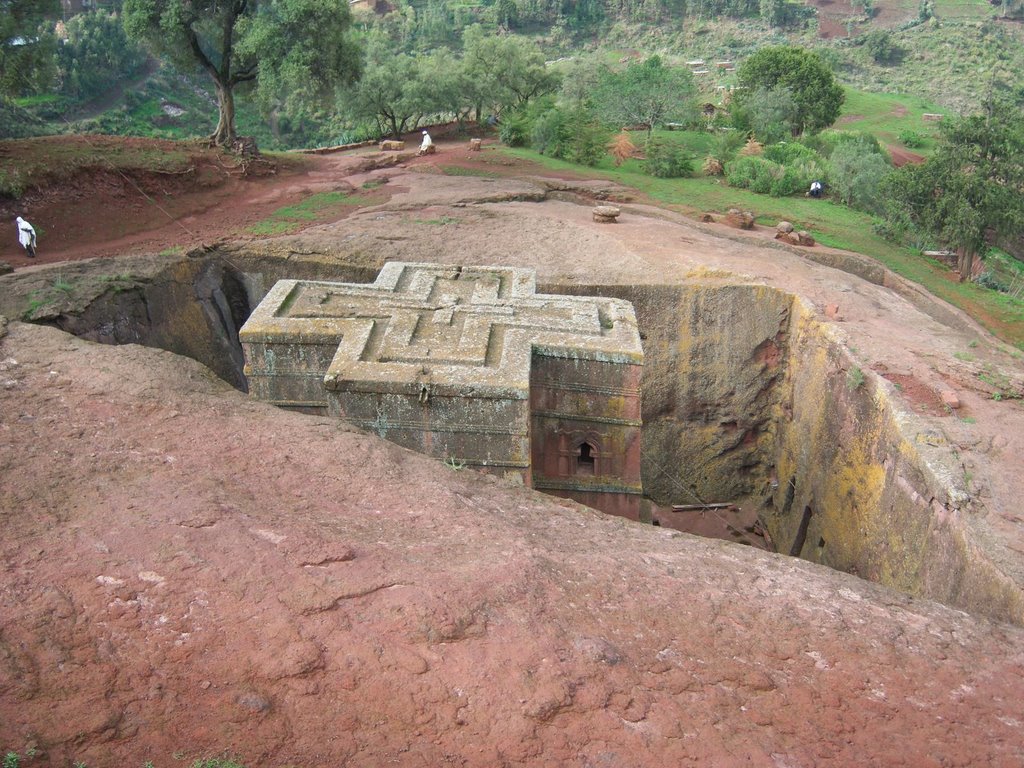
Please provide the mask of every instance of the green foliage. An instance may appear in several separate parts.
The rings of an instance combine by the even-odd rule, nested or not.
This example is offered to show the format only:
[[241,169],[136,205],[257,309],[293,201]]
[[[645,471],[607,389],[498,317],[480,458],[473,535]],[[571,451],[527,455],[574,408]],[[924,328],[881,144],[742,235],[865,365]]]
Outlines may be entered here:
[[82,12],[64,23],[67,37],[57,50],[57,64],[61,92],[77,100],[87,99],[105,91],[115,82],[127,76],[139,68],[145,61],[146,56],[141,48],[128,41],[120,20],[117,16],[102,10]]
[[862,131],[843,131],[829,130],[815,135],[801,137],[800,143],[816,152],[822,157],[826,159],[831,157],[836,148],[845,144],[855,144],[860,152],[877,154],[887,158],[888,154],[876,137],[870,133]]
[[897,137],[900,142],[907,148],[914,149],[923,147],[925,143],[925,137],[921,134],[915,131],[907,129],[900,132]]
[[551,97],[544,97],[533,102],[520,109],[513,111],[504,118],[500,125],[499,136],[506,145],[512,147],[523,147],[531,145],[534,124],[540,117],[553,108],[554,102]]
[[534,100],[557,91],[561,83],[556,72],[546,67],[543,54],[536,43],[517,36],[498,36],[486,34],[480,26],[473,26],[466,29],[463,36],[464,51],[462,60],[466,91],[464,99],[476,108],[477,116],[489,112],[500,116],[504,111],[522,109]]
[[819,161],[819,155],[812,149],[798,142],[782,142],[764,147],[762,157],[782,165],[787,165],[802,161],[815,162]]
[[499,132],[499,137],[504,144],[510,147],[523,147],[528,146],[532,129],[532,118],[525,112],[513,114],[513,115],[502,123]]
[[416,128],[424,115],[432,110],[421,74],[420,60],[407,54],[393,51],[385,38],[375,34],[367,40],[362,65],[362,77],[341,97],[342,109],[352,120],[375,120],[379,132],[400,139],[403,133]]
[[746,144],[746,138],[745,134],[737,130],[723,132],[716,139],[710,154],[724,165],[734,158],[739,150]]
[[836,81],[831,69],[817,54],[798,47],[782,46],[768,46],[760,49],[746,59],[737,70],[737,80],[744,89],[737,92],[737,105],[744,109],[748,100],[761,89],[770,90],[788,88],[796,105],[796,113],[793,118],[793,127],[796,132],[818,131],[832,124],[838,117],[845,96],[843,90]]
[[321,98],[330,88],[351,78],[355,72],[354,49],[348,34],[350,19],[348,3],[343,0],[268,0],[259,4],[238,0],[216,3],[194,3],[189,0],[124,0],[123,14],[125,29],[130,38],[145,43],[155,54],[167,56],[184,73],[199,67],[216,85],[219,107],[219,122],[212,138],[219,144],[231,143],[235,136],[234,91],[242,85],[255,89],[257,102],[267,108],[280,103],[294,110]]
[[889,201],[888,220],[895,229],[918,228],[961,254],[960,273],[965,278],[970,275],[974,256],[984,253],[990,237],[1013,238],[1024,232],[1024,131],[1017,108],[1009,103],[990,99],[984,113],[944,122],[940,128],[940,144],[932,157],[920,166],[906,165],[890,177],[882,192]]
[[593,98],[598,113],[606,123],[619,128],[630,125],[648,126],[648,132],[668,122],[691,123],[696,117],[696,87],[692,75],[687,68],[666,66],[659,57],[653,56],[642,62],[633,62],[621,71],[605,69]]
[[647,173],[658,178],[680,178],[693,176],[695,168],[693,159],[680,145],[656,141],[648,143],[646,150],[646,159],[643,167]]
[[730,186],[744,188],[760,194],[767,194],[777,175],[781,175],[781,166],[759,157],[743,156],[729,162],[725,165],[725,172],[726,180]]
[[903,54],[903,50],[896,44],[891,31],[878,29],[870,31],[863,36],[863,45],[875,63],[882,64],[890,64],[896,62]]
[[851,392],[859,389],[865,384],[865,375],[859,367],[855,366],[848,371],[846,381],[847,387]]
[[739,105],[732,116],[737,129],[751,131],[758,140],[765,144],[779,142],[792,135],[798,121],[799,110],[790,88],[783,86],[772,88],[759,88]]
[[60,6],[57,0],[1,0],[0,5],[0,98],[16,96],[38,92],[48,86],[54,74],[52,63],[56,42],[54,35],[45,30],[44,21],[60,16]]
[[[806,148],[796,143],[775,146],[766,151],[764,156],[740,157],[726,164],[725,169],[727,182],[732,186],[749,189],[754,192],[779,197],[787,196],[806,191],[814,179],[825,179],[822,167],[816,155]],[[767,157],[770,149],[773,158]]]
[[2,763],[2,768],[19,768],[20,762],[20,758],[19,754],[9,750],[4,756]]
[[540,153],[582,165],[594,166],[606,153],[605,149],[608,139],[608,132],[588,109],[580,105],[571,108],[552,107],[543,112],[534,120],[530,135],[531,146]]
[[892,167],[882,155],[870,149],[871,145],[860,142],[847,141],[839,144],[831,154],[831,171],[829,178],[832,189],[843,203],[862,211],[879,214],[883,212],[883,200],[880,192],[882,180],[892,171]]

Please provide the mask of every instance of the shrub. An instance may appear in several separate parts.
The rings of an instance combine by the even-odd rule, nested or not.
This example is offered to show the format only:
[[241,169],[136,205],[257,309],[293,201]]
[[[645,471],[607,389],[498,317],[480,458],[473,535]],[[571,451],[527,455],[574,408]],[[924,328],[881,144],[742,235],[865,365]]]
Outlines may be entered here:
[[627,132],[619,132],[612,140],[607,147],[614,158],[615,166],[618,167],[626,160],[635,156],[636,152],[636,148]]
[[608,133],[598,122],[591,112],[584,107],[579,106],[568,109],[557,107],[551,107],[537,116],[533,122],[530,134],[530,146],[542,154],[582,165],[595,165],[605,153]]
[[821,165],[816,158],[800,158],[787,166],[772,161],[763,157],[747,157],[738,158],[726,165],[726,178],[730,185],[749,189],[754,192],[779,197],[802,193],[809,188],[811,181],[825,178]]
[[922,147],[926,141],[925,136],[915,131],[907,129],[900,132],[897,138],[905,147],[914,149]]
[[552,108],[538,117],[533,123],[530,133],[530,145],[532,149],[552,157],[564,157],[566,144],[568,139],[565,115],[563,111],[556,108]]
[[531,131],[531,121],[525,113],[520,113],[504,121],[501,126],[499,136],[502,142],[509,147],[522,147],[527,145],[529,136]]
[[863,41],[865,48],[874,61],[879,64],[892,63],[898,60],[903,53],[902,49],[894,43],[891,32],[884,30],[874,30],[864,35]]
[[742,187],[761,194],[768,194],[774,182],[782,177],[784,170],[782,166],[759,157],[751,156],[741,156],[727,164],[725,168],[727,181],[732,186]]
[[744,156],[760,156],[763,152],[763,144],[752,137],[751,137],[739,151],[739,155]]
[[647,147],[646,152],[645,171],[650,175],[660,178],[677,178],[693,176],[695,170],[694,161],[680,145],[658,142],[651,142]]
[[709,156],[705,158],[702,167],[702,173],[706,176],[721,176],[724,172],[724,166],[718,159]]
[[566,126],[568,134],[568,139],[565,149],[564,159],[578,164],[590,166],[596,165],[605,154],[609,133],[590,111],[582,107],[577,107],[570,110],[566,117]]
[[786,165],[794,162],[799,159],[818,160],[819,156],[815,151],[804,145],[796,142],[783,142],[765,147],[763,154],[764,158],[779,164]]
[[733,130],[726,132],[719,136],[715,143],[711,156],[718,160],[723,166],[735,157],[740,148],[743,147],[746,141],[746,136],[740,131]]
[[892,170],[891,165],[881,155],[864,151],[864,144],[848,142],[837,146],[831,157],[831,171],[830,178],[833,189],[843,203],[859,210],[879,214],[883,211],[883,201],[880,191],[880,183]]

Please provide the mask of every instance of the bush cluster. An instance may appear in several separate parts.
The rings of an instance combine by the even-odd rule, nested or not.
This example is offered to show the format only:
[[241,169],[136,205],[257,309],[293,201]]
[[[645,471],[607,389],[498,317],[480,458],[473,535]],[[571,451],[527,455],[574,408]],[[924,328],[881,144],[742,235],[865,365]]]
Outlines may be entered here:
[[693,176],[695,170],[694,161],[684,148],[678,145],[661,142],[652,142],[647,146],[644,167],[647,174],[660,178],[680,178]]
[[[813,180],[824,180],[826,176],[822,165],[813,154],[806,156],[801,153],[785,163],[775,161],[769,157],[769,152],[780,145],[775,145],[766,150],[765,155],[760,157],[740,157],[726,164],[725,168],[726,178],[730,185],[745,188],[757,193],[780,197],[805,192]],[[785,158],[789,153],[784,151],[779,153]]]
[[594,166],[604,157],[610,133],[591,112],[581,106],[569,107],[557,106],[547,102],[541,102],[527,110],[521,110],[505,121],[500,128],[500,138],[506,145],[515,147],[528,146],[544,155],[583,165]]

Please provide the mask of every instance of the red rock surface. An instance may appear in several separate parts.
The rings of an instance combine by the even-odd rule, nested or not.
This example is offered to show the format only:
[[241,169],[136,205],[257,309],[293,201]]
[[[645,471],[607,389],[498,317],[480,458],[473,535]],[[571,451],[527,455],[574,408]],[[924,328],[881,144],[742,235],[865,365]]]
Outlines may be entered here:
[[32,743],[41,751],[32,764],[108,766],[170,765],[227,750],[252,766],[624,766],[1019,765],[1023,762],[1024,633],[792,559],[611,518],[470,472],[458,472],[329,420],[288,413],[245,399],[191,361],[139,347],[100,348],[50,329],[15,324],[0,344],[0,485],[3,577],[0,581],[0,747],[22,751]]

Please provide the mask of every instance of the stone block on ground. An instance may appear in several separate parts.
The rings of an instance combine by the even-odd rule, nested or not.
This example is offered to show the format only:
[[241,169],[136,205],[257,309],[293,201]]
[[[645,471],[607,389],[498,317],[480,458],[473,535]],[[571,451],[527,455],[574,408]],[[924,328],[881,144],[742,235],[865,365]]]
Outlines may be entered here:
[[834,303],[830,303],[825,306],[825,315],[827,318],[837,320],[842,318],[839,312],[839,305]]
[[699,216],[699,221],[705,223],[714,223],[715,219],[710,213],[704,213]]
[[943,404],[952,409],[959,409],[961,406],[961,402],[956,392],[950,390],[946,390],[941,393],[941,397]]
[[481,150],[482,140],[478,138],[470,139],[469,146],[469,151],[474,152]]
[[405,142],[396,140],[385,140],[380,142],[379,149],[382,151],[401,151],[405,149]]
[[815,241],[812,235],[806,231],[802,230],[797,233],[798,244],[802,246],[810,247],[815,245]]
[[753,213],[749,211],[741,211],[735,208],[728,209],[725,219],[726,223],[734,227],[746,230],[750,230],[754,228],[755,218]]
[[776,227],[777,231],[783,233],[790,233],[794,231],[794,225],[788,221],[783,220],[778,223]]
[[593,208],[593,221],[601,223],[615,223],[621,212],[618,207],[607,205],[602,205]]

